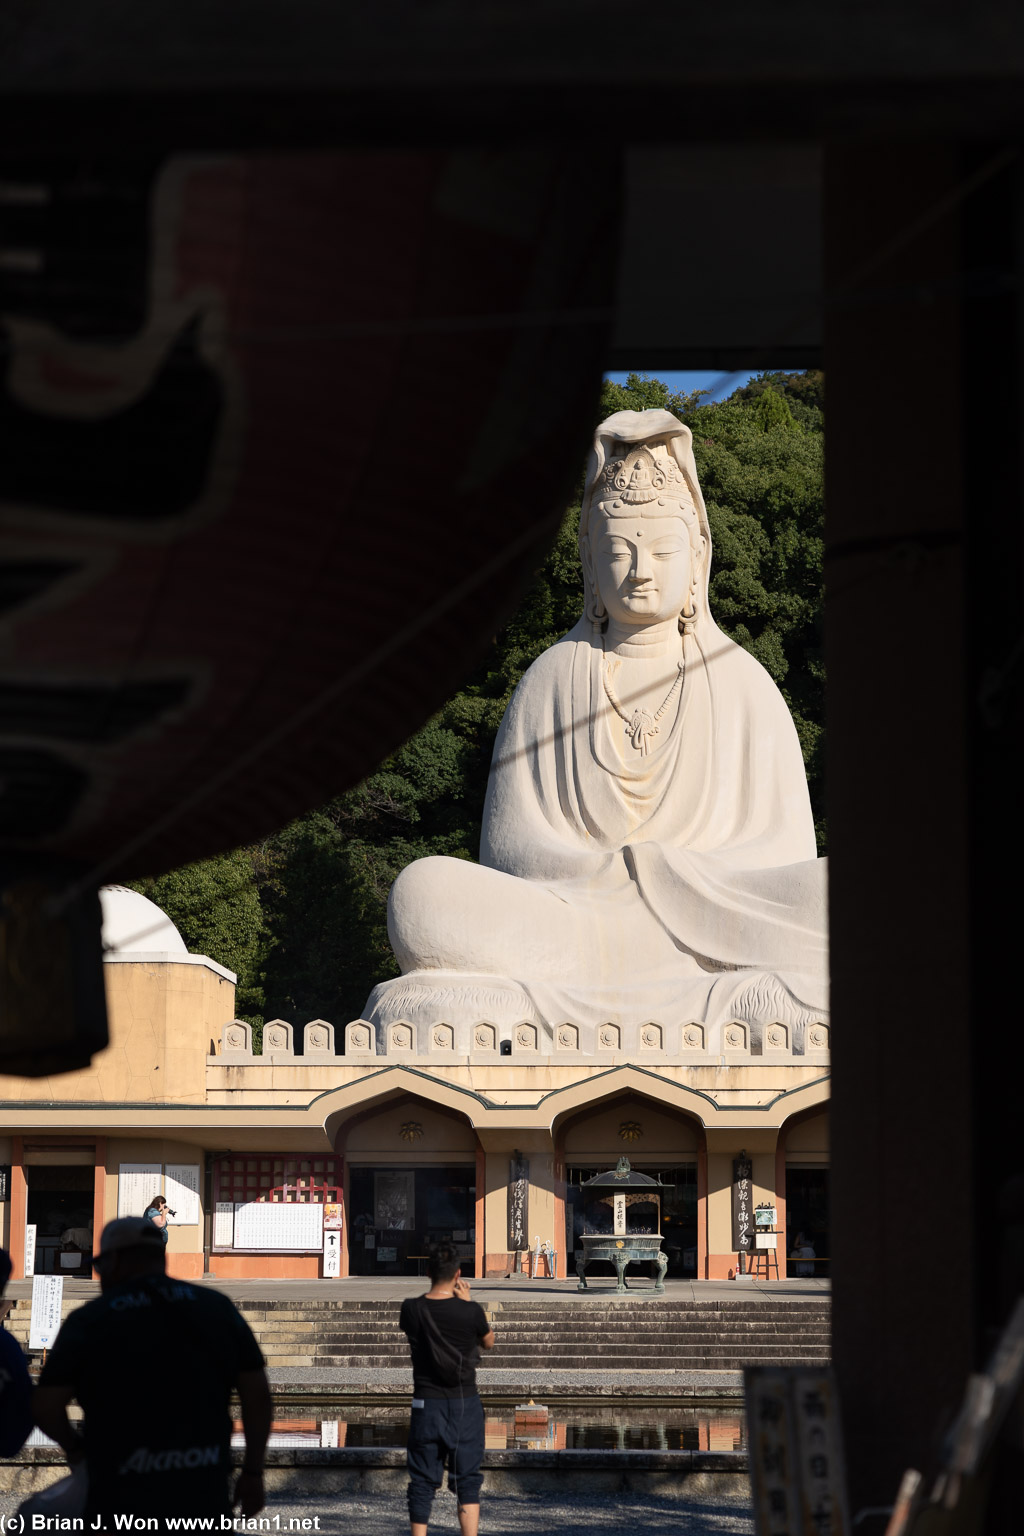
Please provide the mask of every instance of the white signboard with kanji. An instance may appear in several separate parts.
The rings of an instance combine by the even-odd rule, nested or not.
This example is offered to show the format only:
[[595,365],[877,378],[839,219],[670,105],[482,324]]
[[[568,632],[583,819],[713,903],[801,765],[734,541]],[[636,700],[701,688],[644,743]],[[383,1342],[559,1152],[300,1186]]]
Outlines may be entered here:
[[168,1205],[176,1214],[168,1216],[168,1225],[198,1225],[200,1218],[200,1166],[192,1164],[167,1164],[165,1172],[164,1194]]
[[323,1204],[317,1203],[244,1202],[234,1204],[234,1248],[241,1249],[287,1250],[296,1251],[321,1251],[323,1238]]
[[142,1217],[154,1197],[162,1192],[162,1163],[121,1163],[118,1168],[118,1199],[117,1214],[119,1218],[130,1216]]
[[61,1275],[40,1275],[33,1278],[29,1346],[30,1350],[41,1350],[51,1348],[60,1330],[64,1280]]
[[217,1248],[228,1248],[233,1245],[234,1235],[234,1202],[227,1202],[217,1202],[215,1207],[213,1229],[213,1245]]

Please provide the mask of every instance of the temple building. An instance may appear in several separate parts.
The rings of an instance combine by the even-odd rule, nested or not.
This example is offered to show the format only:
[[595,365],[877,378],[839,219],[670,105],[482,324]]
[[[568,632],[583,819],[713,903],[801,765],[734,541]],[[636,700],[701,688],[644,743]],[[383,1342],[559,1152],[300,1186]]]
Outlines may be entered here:
[[482,1021],[467,1032],[439,1024],[427,1036],[404,1023],[268,1021],[259,1055],[251,1050],[251,1027],[234,1019],[235,976],[206,956],[192,955],[163,913],[135,891],[114,887],[102,893],[111,1042],[87,1070],[45,1080],[0,1078],[3,1239],[17,1270],[87,1276],[96,1232],[114,1215],[139,1213],[162,1191],[176,1212],[169,1225],[168,1267],[177,1275],[240,1278],[416,1274],[431,1240],[453,1239],[478,1277],[508,1272],[511,1242],[553,1246],[559,1275],[570,1273],[581,1220],[580,1185],[626,1153],[635,1168],[661,1177],[669,1277],[722,1278],[737,1268],[734,1175],[742,1153],[752,1162],[751,1204],[776,1206],[780,1277],[799,1231],[816,1258],[788,1261],[790,1272],[829,1274],[828,1025],[751,1027],[737,1020],[716,1030],[650,1021],[630,1035],[610,1023],[584,1048],[572,1023],[547,1034],[531,1022],[509,1029]]
[[495,740],[478,861],[429,856],[401,870],[388,899],[388,932],[402,974],[374,987],[357,1021],[266,1021],[256,1055],[250,1025],[234,1018],[234,974],[188,949],[163,913],[131,889],[102,892],[110,1042],[88,1069],[51,1079],[0,1081],[10,1137],[3,1234],[18,1270],[88,1272],[90,1246],[105,1219],[142,1211],[161,1193],[172,1209],[168,1259],[176,1274],[239,1277],[416,1274],[431,1242],[453,1241],[478,1276],[503,1275],[530,1249],[565,1275],[587,1223],[580,1188],[626,1153],[639,1172],[657,1178],[669,1276],[718,1279],[757,1263],[760,1272],[828,1273],[829,1245],[827,1101],[830,1038],[825,860],[818,857],[800,744],[784,698],[767,671],[716,624],[710,605],[711,531],[686,424],[665,410],[616,412],[595,430],[578,533],[585,596],[579,621],[536,660],[520,681]]

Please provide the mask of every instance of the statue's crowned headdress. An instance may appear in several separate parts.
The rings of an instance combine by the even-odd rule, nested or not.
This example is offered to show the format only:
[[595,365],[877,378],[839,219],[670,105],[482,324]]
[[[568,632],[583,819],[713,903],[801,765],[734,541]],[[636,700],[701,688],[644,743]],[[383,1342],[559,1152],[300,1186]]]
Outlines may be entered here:
[[629,515],[629,508],[663,500],[666,492],[675,499],[686,489],[682,476],[675,463],[664,450],[658,457],[652,447],[641,445],[630,450],[622,457],[613,458],[605,467],[601,479],[602,498],[609,498],[611,503],[602,499],[602,510],[613,513],[621,509],[622,515]]

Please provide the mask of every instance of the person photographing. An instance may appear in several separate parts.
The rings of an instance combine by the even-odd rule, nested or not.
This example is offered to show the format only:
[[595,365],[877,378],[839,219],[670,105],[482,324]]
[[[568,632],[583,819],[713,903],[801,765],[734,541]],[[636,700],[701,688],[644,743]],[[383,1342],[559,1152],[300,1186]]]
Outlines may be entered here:
[[166,1246],[169,1238],[168,1225],[168,1218],[177,1214],[169,1208],[164,1196],[159,1194],[151,1200],[144,1213],[144,1218],[152,1223],[161,1234],[163,1242]]
[[411,1536],[426,1536],[432,1503],[447,1465],[449,1488],[456,1495],[461,1536],[477,1536],[484,1442],[484,1414],[477,1390],[476,1371],[480,1349],[491,1350],[496,1340],[483,1308],[471,1299],[469,1285],[461,1274],[459,1254],[451,1244],[441,1244],[430,1251],[427,1268],[431,1288],[422,1296],[404,1300],[398,1320],[409,1341],[413,1371],[413,1399],[407,1453],[409,1475],[408,1500]]

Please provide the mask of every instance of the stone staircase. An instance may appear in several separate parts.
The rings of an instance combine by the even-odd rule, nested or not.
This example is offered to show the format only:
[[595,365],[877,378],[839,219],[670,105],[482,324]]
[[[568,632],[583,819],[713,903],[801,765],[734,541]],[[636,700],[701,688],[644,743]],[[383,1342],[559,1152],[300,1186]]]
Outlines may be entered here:
[[[830,1305],[816,1297],[809,1301],[707,1302],[644,1299],[636,1305],[587,1299],[545,1302],[511,1299],[487,1308],[497,1334],[497,1347],[483,1365],[506,1371],[572,1370],[675,1371],[732,1370],[755,1364],[808,1365],[826,1363],[830,1356]],[[330,1366],[356,1370],[405,1369],[408,1365],[407,1343],[398,1326],[399,1302],[382,1300],[347,1303],[251,1301],[241,1307],[260,1343],[270,1367]]]
[[[497,1348],[482,1363],[496,1370],[528,1373],[545,1370],[700,1371],[733,1370],[755,1364],[812,1365],[830,1360],[830,1303],[818,1294],[805,1300],[678,1301],[670,1298],[615,1302],[571,1295],[559,1300],[526,1300],[514,1296],[486,1308],[497,1333]],[[271,1368],[339,1367],[363,1371],[408,1368],[408,1345],[398,1327],[400,1301],[280,1301],[250,1299],[240,1304]],[[7,1328],[27,1348],[30,1302],[22,1299],[12,1309]],[[81,1302],[65,1302],[64,1316]]]

